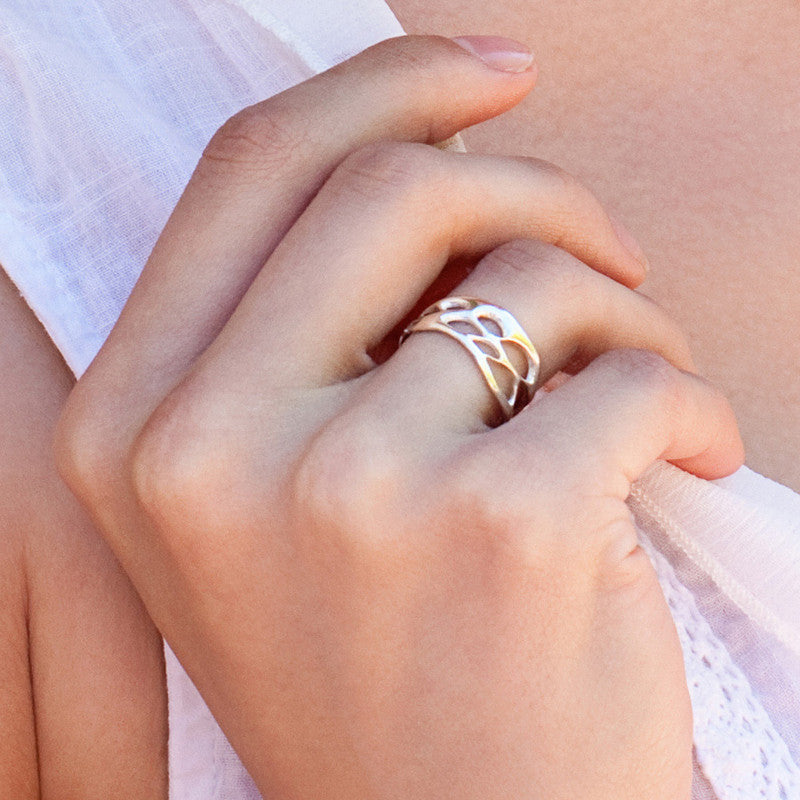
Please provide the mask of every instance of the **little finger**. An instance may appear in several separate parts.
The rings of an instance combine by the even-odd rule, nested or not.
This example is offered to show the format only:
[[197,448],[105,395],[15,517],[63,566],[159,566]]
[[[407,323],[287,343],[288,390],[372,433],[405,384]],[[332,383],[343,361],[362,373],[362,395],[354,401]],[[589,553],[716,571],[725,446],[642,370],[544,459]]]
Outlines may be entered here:
[[579,480],[593,497],[604,494],[626,500],[631,486],[656,459],[667,460],[696,475],[709,480],[728,476],[743,464],[744,450],[733,410],[720,390],[699,376],[675,367],[650,349],[618,349],[603,354],[556,391],[543,396],[508,423],[489,433],[497,449],[512,448],[520,455],[527,446],[541,454],[543,450],[553,454],[553,472]]

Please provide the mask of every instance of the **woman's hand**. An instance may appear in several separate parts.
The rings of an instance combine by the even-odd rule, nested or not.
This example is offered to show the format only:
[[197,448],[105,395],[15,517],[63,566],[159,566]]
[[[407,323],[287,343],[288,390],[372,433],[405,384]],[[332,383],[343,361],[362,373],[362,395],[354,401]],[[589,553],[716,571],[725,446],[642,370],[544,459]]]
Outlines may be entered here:
[[[730,408],[718,392],[694,375],[685,340],[660,308],[634,290],[645,274],[637,254],[626,248],[599,202],[573,178],[543,161],[445,153],[425,145],[512,107],[533,87],[535,71],[502,72],[447,39],[408,37],[379,44],[349,62],[236,115],[216,133],[166,227],[112,335],[70,399],[56,447],[63,475],[90,510],[264,795],[271,798],[687,798],[690,780],[691,716],[677,638],[651,566],[642,553],[625,501],[632,483],[655,459],[665,458],[709,479],[729,473],[741,464],[741,445]],[[380,365],[370,358],[421,304],[452,291],[507,307],[523,325],[542,355],[542,381],[565,367],[578,374],[498,428],[488,428],[495,404],[470,356],[445,336],[414,335]],[[466,277],[455,268],[465,261],[478,263]]]

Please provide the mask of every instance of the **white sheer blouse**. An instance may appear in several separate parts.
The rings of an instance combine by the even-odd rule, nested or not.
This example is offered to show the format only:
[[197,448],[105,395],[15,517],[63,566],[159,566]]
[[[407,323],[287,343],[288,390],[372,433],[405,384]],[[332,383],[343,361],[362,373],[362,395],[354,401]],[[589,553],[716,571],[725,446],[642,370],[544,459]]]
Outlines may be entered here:
[[[0,261],[77,376],[82,373],[108,335],[158,235],[213,131],[235,111],[295,84],[383,38],[403,33],[384,0],[140,0],[130,4],[112,0],[0,0]],[[710,484],[666,464],[656,464],[636,486],[630,500],[643,543],[655,564],[682,642],[695,719],[695,798],[800,800],[800,496],[744,468],[730,478]],[[250,800],[259,796],[242,765],[174,656],[167,650],[170,727],[170,793],[173,800]]]

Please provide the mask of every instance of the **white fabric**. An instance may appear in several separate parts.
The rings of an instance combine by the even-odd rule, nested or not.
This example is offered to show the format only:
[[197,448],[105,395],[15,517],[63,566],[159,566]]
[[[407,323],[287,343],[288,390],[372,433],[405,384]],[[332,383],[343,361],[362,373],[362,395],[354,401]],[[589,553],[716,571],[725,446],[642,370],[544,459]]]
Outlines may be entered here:
[[[233,112],[311,76],[377,40],[402,32],[383,0],[141,0],[128,4],[112,0],[0,0],[0,260],[77,375],[82,373],[110,331],[156,239],[212,132]],[[696,798],[798,800],[800,786],[800,496],[746,469],[723,481],[706,483],[665,464],[656,464],[635,488],[630,501],[645,546],[654,561],[681,638],[695,714]],[[258,793],[198,694],[167,647],[170,730],[171,800],[256,800]]]
[[111,0],[1,0],[0,13],[0,262],[16,283],[75,373],[81,375],[110,331],[156,239],[213,131],[235,111],[295,84],[383,38],[403,33],[387,5],[375,0],[340,0],[336,2],[251,0],[138,0],[128,3]]
[[644,545],[654,563],[681,640],[695,719],[695,746],[697,762],[719,800],[741,800],[764,797],[779,800],[800,798],[800,557],[800,496],[744,467],[729,479],[707,483],[659,462],[634,486],[630,501]]

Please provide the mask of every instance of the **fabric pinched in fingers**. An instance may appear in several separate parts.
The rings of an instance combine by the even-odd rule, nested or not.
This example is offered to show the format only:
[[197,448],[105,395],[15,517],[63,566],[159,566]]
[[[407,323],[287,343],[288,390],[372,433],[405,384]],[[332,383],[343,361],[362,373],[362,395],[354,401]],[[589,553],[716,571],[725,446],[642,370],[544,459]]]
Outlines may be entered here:
[[742,670],[736,665],[724,645],[713,633],[708,623],[698,610],[693,596],[679,580],[667,559],[650,545],[647,550],[655,567],[680,638],[694,715],[694,737],[697,762],[720,800],[753,800],[760,797],[769,800],[787,800],[800,796],[800,770]]
[[[654,565],[680,637],[695,720],[695,754],[702,781],[712,786],[716,800],[744,800],[748,798],[792,799],[800,796],[800,597],[800,496],[744,468],[731,478],[709,484],[670,465],[657,462],[634,488],[630,500],[644,546]],[[770,496],[772,505],[759,505],[759,497]]]

